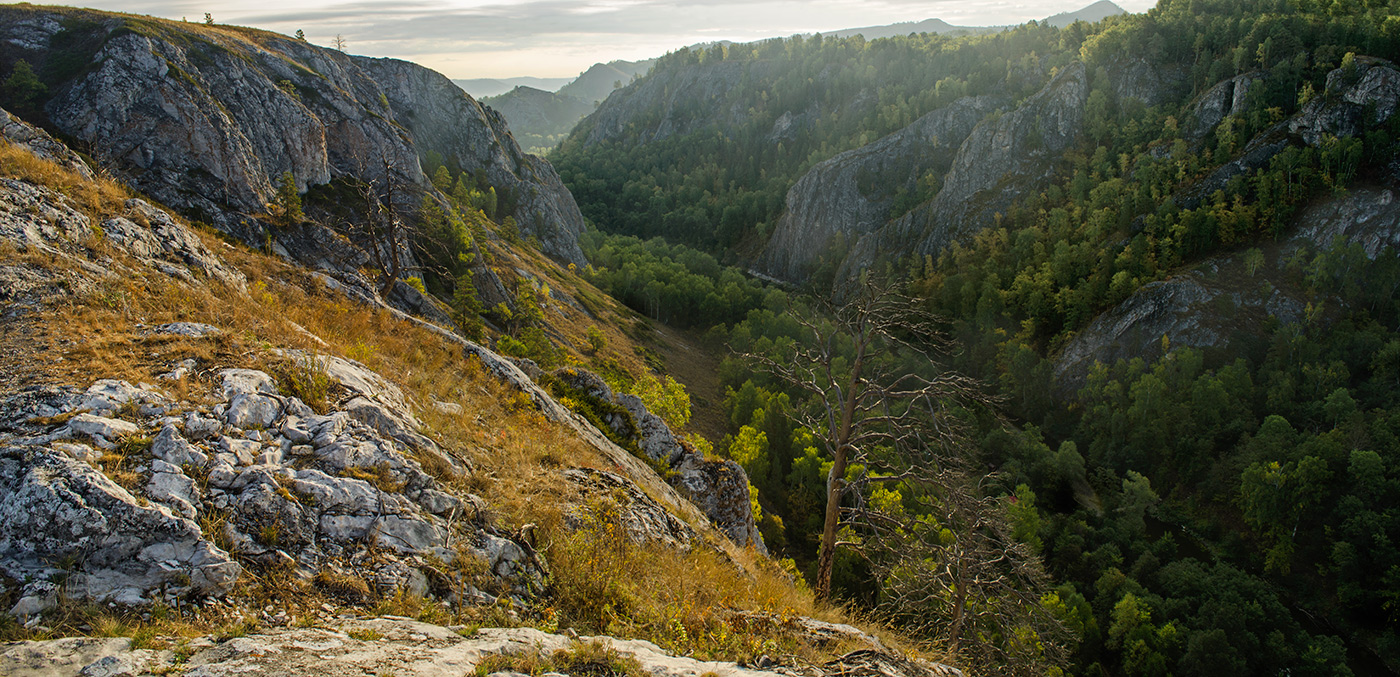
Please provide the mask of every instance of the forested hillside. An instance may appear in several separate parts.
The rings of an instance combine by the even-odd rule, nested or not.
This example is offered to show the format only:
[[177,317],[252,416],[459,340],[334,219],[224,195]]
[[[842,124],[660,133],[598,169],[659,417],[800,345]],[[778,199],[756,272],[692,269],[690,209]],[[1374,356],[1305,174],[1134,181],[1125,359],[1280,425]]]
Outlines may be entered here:
[[[828,459],[820,431],[803,424],[820,399],[758,367],[764,356],[780,363],[811,342],[819,303],[756,288],[718,263],[758,267],[825,297],[858,298],[873,278],[903,280],[922,310],[939,314],[951,343],[938,368],[977,377],[993,404],[952,410],[970,432],[957,454],[987,478],[980,489],[1000,504],[1017,540],[1042,558],[1052,582],[1037,597],[1073,639],[1001,613],[1024,587],[990,592],[974,617],[980,642],[1006,658],[1026,636],[1066,643],[1072,674],[1378,674],[1400,670],[1400,509],[1400,215],[1397,211],[1400,78],[1400,2],[1163,2],[1149,12],[1057,28],[1033,24],[987,36],[780,40],[674,53],[587,118],[551,158],[597,232],[584,237],[590,279],[645,314],[678,325],[707,327],[715,345],[761,359],[732,356],[721,369],[731,433],[718,447],[745,467],[758,490],[765,540],[814,576]],[[838,594],[899,621],[905,593],[889,555],[838,549],[833,585]],[[913,486],[868,481],[873,469],[847,471],[846,515],[923,511]],[[924,513],[949,533],[930,558],[950,573],[967,532],[932,510]],[[948,623],[965,615],[956,586],[926,595],[924,612]],[[871,544],[874,532],[853,524],[842,540]]]

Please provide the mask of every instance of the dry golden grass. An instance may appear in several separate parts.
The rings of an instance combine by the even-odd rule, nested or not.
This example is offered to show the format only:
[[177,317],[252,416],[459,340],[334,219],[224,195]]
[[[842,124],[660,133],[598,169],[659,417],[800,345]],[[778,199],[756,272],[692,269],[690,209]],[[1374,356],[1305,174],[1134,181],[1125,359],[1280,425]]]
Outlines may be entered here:
[[0,176],[23,180],[60,192],[74,202],[77,207],[91,217],[120,213],[124,202],[132,196],[127,189],[116,182],[106,179],[91,181],[67,168],[36,156],[24,149],[0,138]]

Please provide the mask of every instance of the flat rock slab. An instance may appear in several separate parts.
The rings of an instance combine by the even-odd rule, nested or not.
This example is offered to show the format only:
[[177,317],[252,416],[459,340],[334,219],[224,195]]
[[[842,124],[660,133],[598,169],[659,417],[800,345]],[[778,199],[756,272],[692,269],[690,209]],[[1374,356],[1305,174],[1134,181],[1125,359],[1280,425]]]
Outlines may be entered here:
[[[778,673],[749,670],[732,663],[698,661],[690,658],[671,656],[649,642],[606,637],[573,639],[529,628],[483,629],[466,638],[448,628],[396,617],[346,621],[332,628],[277,629],[216,643],[197,640],[191,645],[207,645],[176,668],[172,652],[131,651],[129,639],[72,638],[0,644],[0,675],[59,676],[97,674],[167,674],[203,677],[262,675],[313,675],[331,677],[391,674],[402,677],[458,677],[471,674],[482,660],[493,655],[540,651],[546,654],[573,647],[578,642],[598,641],[640,661],[643,671],[655,677],[695,677],[709,673],[722,677],[777,677]],[[120,666],[124,670],[110,673],[107,668]]]

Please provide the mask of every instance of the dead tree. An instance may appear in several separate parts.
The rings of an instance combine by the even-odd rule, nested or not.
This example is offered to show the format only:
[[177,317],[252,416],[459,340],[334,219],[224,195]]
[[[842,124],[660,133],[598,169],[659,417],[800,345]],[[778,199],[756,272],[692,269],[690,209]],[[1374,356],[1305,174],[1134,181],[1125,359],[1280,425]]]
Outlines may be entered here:
[[[828,476],[825,516],[818,563],[816,595],[823,600],[829,597],[832,565],[841,519],[841,504],[855,484],[892,483],[914,478],[929,450],[945,447],[962,438],[964,432],[957,416],[945,415],[948,407],[982,399],[974,381],[949,371],[927,374],[909,370],[901,357],[912,357],[928,365],[935,364],[929,347],[943,345],[936,320],[895,287],[866,282],[855,299],[837,308],[822,300],[815,301],[825,313],[793,313],[812,337],[808,347],[799,349],[785,361],[759,354],[746,356],[782,381],[809,394],[815,405],[805,422],[816,434],[833,464]],[[854,483],[846,481],[847,468],[854,462],[866,467],[866,474]]]
[[[987,495],[963,458],[969,437],[968,412],[992,403],[975,381],[940,366],[938,357],[951,347],[938,330],[940,321],[899,288],[866,279],[852,300],[839,307],[818,299],[819,312],[793,312],[811,339],[783,359],[757,354],[747,356],[783,382],[809,394],[803,422],[819,440],[832,464],[827,478],[826,501],[815,588],[818,598],[830,599],[833,561],[837,547],[852,548],[869,561],[881,580],[882,612],[905,621],[936,618],[939,630],[913,623],[922,635],[941,637],[951,653],[960,651],[970,619],[998,608],[1002,619],[1021,625],[1020,607],[1037,607],[1047,581],[1034,554],[1012,538],[998,498]],[[872,499],[880,487],[899,492],[899,507],[879,506]],[[1054,638],[1058,626],[1053,622],[1040,636]],[[849,478],[852,466],[862,470]]]
[[[405,216],[406,200],[419,189],[400,174],[396,162],[383,155],[380,159],[383,176],[365,179],[351,179],[346,183],[355,196],[356,205],[344,213],[334,228],[363,245],[380,276],[377,286],[381,297],[387,298],[395,283],[404,273],[402,256],[411,238],[410,223]],[[365,166],[364,162],[357,162],[357,166]]]

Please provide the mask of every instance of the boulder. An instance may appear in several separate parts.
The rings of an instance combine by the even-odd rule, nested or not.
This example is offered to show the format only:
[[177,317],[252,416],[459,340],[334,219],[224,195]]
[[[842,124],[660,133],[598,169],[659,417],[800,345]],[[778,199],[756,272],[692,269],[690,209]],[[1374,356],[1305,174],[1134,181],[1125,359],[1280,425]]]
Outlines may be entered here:
[[85,413],[79,414],[68,421],[68,426],[73,432],[96,438],[100,437],[108,441],[113,441],[140,432],[139,426],[123,420],[101,417]]

